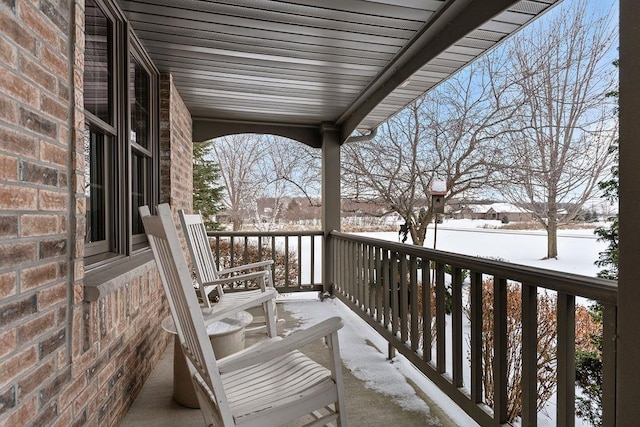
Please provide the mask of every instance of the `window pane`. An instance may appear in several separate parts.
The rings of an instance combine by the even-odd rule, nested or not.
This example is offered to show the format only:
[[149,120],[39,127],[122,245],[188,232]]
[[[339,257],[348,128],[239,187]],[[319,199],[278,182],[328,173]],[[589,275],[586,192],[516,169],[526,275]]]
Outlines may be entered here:
[[112,33],[112,24],[103,12],[99,9],[94,0],[86,0],[85,29],[84,98],[84,107],[96,116],[112,125],[112,91],[111,87],[112,79],[111,73],[112,65],[111,53]]
[[148,167],[149,160],[146,156],[134,152],[132,158],[132,204],[132,235],[144,233],[143,225],[140,216],[138,208],[141,206],[148,204],[149,196],[149,179],[148,175],[150,171]]
[[85,164],[85,186],[86,208],[86,231],[85,242],[89,243],[102,241],[106,240],[107,233],[106,210],[107,195],[106,186],[106,173],[105,136],[92,130],[87,126],[85,130],[84,146]]
[[131,141],[140,145],[145,148],[149,148],[150,112],[149,114],[150,102],[150,78],[148,74],[133,55],[131,55],[130,62],[130,87],[131,125]]

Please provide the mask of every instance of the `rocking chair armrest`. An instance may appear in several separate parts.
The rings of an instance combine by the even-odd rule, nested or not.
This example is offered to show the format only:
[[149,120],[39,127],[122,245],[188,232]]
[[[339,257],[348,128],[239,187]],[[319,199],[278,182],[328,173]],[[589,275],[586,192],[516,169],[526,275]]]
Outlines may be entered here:
[[[268,272],[262,271],[259,271],[233,276],[215,279],[205,283],[201,286],[210,286],[221,285],[240,281],[247,280],[253,280],[267,277]],[[264,282],[263,280],[260,286],[264,292]]]
[[275,262],[272,260],[265,260],[262,261],[246,264],[239,266],[229,268],[220,270],[218,272],[219,275],[230,274],[241,271],[244,271],[249,269],[265,267],[272,265]]
[[335,333],[343,326],[343,320],[339,317],[332,317],[321,322],[306,329],[297,331],[283,338],[279,337],[264,340],[245,349],[218,360],[218,366],[221,373],[229,372],[247,367],[259,363],[263,363],[290,352],[317,340]]
[[277,295],[277,290],[272,287],[267,287],[264,291],[254,294],[252,297],[240,302],[235,301],[231,304],[219,303],[212,307],[208,308],[203,308],[202,311],[205,325],[232,315],[249,308],[257,306],[275,299]]

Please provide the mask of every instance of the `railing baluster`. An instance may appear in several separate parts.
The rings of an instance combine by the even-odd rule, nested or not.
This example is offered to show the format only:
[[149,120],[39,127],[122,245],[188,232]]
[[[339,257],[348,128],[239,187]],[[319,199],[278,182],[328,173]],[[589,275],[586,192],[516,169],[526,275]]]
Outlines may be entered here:
[[507,334],[507,282],[505,278],[494,277],[494,350],[494,363],[493,370],[494,380],[493,384],[494,388],[494,419],[497,423],[502,424],[507,422]]
[[[312,286],[316,284],[315,277],[315,249],[316,235],[309,235],[310,241],[310,283]],[[336,250],[334,250],[334,261],[333,265],[336,266],[335,261],[335,256]],[[331,282],[330,277],[325,279]]]
[[381,255],[383,250],[379,248],[375,248],[375,268],[376,272],[375,285],[375,318],[378,323],[382,323],[383,317],[383,295],[382,290],[383,274],[382,269],[383,267]]
[[391,316],[392,322],[392,333],[394,337],[397,337],[398,332],[399,328],[399,297],[398,293],[399,289],[398,277],[399,273],[399,257],[397,252],[392,252],[391,259],[391,281],[392,279],[391,287],[391,304],[392,312]]
[[483,277],[482,273],[476,272],[471,272],[471,333],[471,399],[473,403],[478,404],[483,403],[483,312],[482,308],[483,286]]
[[524,427],[537,427],[537,287],[526,284],[522,284],[522,299],[521,303],[522,321],[522,408],[521,425]]
[[284,248],[285,266],[285,289],[288,289],[290,286],[290,279],[289,275],[290,267],[289,240],[289,236],[284,236],[285,250]]
[[559,425],[570,427],[575,426],[575,296],[567,294],[563,292],[558,292],[557,302],[558,306],[557,320],[558,324],[557,367],[557,391],[558,395],[557,404],[557,421]]
[[[276,277],[276,265],[277,261],[276,252],[276,237],[275,235],[271,237],[271,257],[273,261],[272,268],[272,276],[274,281],[274,285],[275,285]],[[286,278],[285,281],[284,285],[286,288]]]
[[391,261],[389,255],[389,251],[383,248],[382,255],[382,290],[383,312],[383,324],[387,329],[390,324],[390,296],[389,292],[390,286],[390,276],[391,272],[390,265]]
[[297,240],[297,257],[298,263],[297,267],[298,285],[298,289],[302,288],[302,267],[304,259],[303,260],[302,251],[302,236],[296,236]]
[[617,345],[616,341],[617,321],[617,306],[609,304],[603,304],[603,337],[602,360],[603,365],[602,402],[603,410],[602,419],[603,425],[608,427],[615,426],[616,422],[615,412],[616,404],[616,365]]
[[441,374],[446,372],[446,300],[446,293],[444,281],[445,274],[444,269],[444,265],[440,263],[436,263],[435,267],[436,319],[436,360],[437,372]]
[[248,236],[246,236],[244,237],[243,256],[243,264],[246,264],[250,262],[248,256],[248,240],[249,240]]
[[229,267],[233,267],[235,266],[235,262],[234,258],[235,258],[235,247],[234,237],[232,236],[230,236],[230,254]]
[[410,259],[409,278],[410,290],[410,313],[411,325],[410,329],[411,343],[411,348],[413,352],[417,352],[419,347],[419,304],[418,302],[419,298],[417,282],[417,260],[415,256],[411,256]]
[[431,354],[433,340],[431,327],[432,321],[431,287],[430,280],[430,276],[431,272],[430,267],[430,260],[422,257],[422,318],[423,326],[422,324],[423,334],[423,358],[426,362],[430,362],[432,359],[432,352]]
[[407,258],[403,255],[399,255],[400,269],[400,284],[399,288],[400,306],[400,326],[401,340],[404,344],[409,340],[408,327],[409,296],[409,292],[407,282]]
[[453,383],[455,387],[463,387],[463,341],[462,312],[462,270],[458,267],[452,267],[452,335]]
[[367,301],[367,311],[370,316],[374,316],[375,308],[375,294],[374,285],[376,278],[375,253],[374,245],[367,245],[368,251],[368,280],[366,285]]
[[358,254],[359,260],[356,273],[357,277],[358,290],[358,305],[362,310],[364,307],[364,284],[366,276],[365,275],[365,267],[366,263],[364,253],[364,243],[360,243],[358,246]]

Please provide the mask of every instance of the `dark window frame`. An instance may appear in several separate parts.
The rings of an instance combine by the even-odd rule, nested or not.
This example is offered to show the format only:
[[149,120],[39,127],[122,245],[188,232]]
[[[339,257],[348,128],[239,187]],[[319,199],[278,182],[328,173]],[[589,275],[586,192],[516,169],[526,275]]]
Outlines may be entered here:
[[[112,113],[109,124],[85,109],[85,127],[105,136],[107,164],[105,170],[107,175],[108,191],[106,206],[106,239],[102,241],[85,243],[84,261],[86,271],[106,265],[126,257],[131,258],[148,247],[146,236],[142,233],[134,234],[133,220],[138,214],[133,212],[134,206],[132,198],[133,167],[134,153],[144,156],[146,167],[142,177],[145,181],[143,202],[151,207],[155,206],[159,199],[159,73],[130,27],[116,3],[111,0],[92,0],[111,22],[112,29],[110,37],[111,41],[110,57],[111,63],[111,77],[108,86],[112,92],[110,109]],[[148,76],[148,87],[149,103],[148,146],[144,147],[130,140],[131,129],[130,84],[130,58],[134,58]],[[88,225],[91,218],[86,217]]]

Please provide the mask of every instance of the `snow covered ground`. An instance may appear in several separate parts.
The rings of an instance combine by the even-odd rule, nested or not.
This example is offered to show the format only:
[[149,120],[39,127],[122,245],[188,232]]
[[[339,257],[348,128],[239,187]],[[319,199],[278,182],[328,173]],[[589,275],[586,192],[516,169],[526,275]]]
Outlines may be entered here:
[[[286,309],[302,320],[302,327],[310,325],[330,316],[339,315],[344,319],[345,326],[340,333],[341,351],[345,366],[370,387],[385,394],[408,408],[429,412],[429,408],[416,396],[413,390],[403,378],[409,377],[424,390],[458,425],[467,426],[476,425],[466,414],[402,356],[397,356],[392,364],[386,360],[387,342],[354,313],[336,299],[320,304],[315,293],[310,295],[295,294],[282,296]],[[450,220],[438,225],[437,238],[437,249],[477,256],[501,258],[509,262],[590,276],[594,276],[599,270],[594,264],[599,252],[606,248],[606,243],[598,242],[591,229],[561,231],[558,236],[559,259],[541,260],[546,254],[546,234],[542,231],[511,231],[483,228],[487,221],[469,220]],[[392,241],[398,241],[397,232],[357,233]],[[539,426],[555,425],[552,414],[539,414]],[[429,228],[425,246],[433,247],[433,227]],[[285,302],[302,298],[316,299],[303,303]],[[577,427],[584,425],[580,420],[576,420]],[[489,225],[495,225],[497,221],[489,221]],[[553,412],[553,402],[548,411]]]

